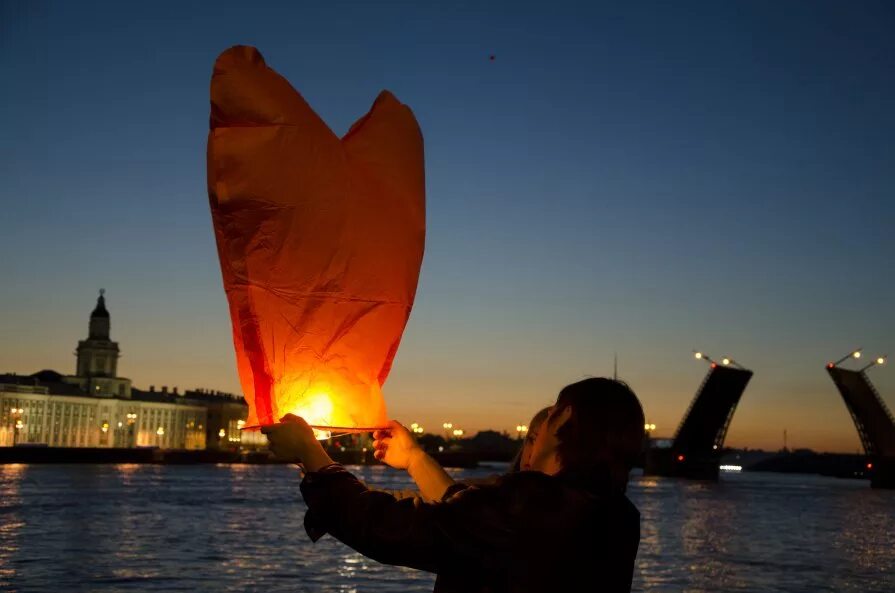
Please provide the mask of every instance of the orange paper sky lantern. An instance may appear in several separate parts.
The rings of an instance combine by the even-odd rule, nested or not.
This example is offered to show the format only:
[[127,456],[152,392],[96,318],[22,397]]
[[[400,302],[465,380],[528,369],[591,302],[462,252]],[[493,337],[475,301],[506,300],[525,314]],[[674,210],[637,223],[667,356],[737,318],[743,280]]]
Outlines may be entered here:
[[381,387],[388,375],[413,304],[424,249],[425,211],[423,140],[412,111],[386,90],[340,140],[287,81],[267,66],[257,49],[238,45],[222,53],[216,61],[211,82],[211,114],[207,161],[208,191],[224,286],[229,303],[239,376],[249,408],[247,426],[273,424],[288,412],[301,416],[317,428],[341,432],[369,430],[386,425],[387,417]]

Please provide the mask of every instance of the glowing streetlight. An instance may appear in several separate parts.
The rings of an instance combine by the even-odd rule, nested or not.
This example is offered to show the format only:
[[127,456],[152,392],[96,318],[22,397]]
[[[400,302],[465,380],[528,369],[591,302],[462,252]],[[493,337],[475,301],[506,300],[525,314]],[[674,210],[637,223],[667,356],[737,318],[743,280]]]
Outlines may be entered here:
[[524,437],[524,436],[528,431],[529,430],[527,425],[521,424],[516,426],[517,436],[520,439]]
[[24,423],[22,419],[22,415],[24,412],[24,408],[17,408],[13,407],[10,411],[11,411],[14,429],[13,432],[13,443],[14,447],[17,444],[20,431],[24,428]]
[[445,438],[448,439],[449,437],[450,432],[453,427],[453,424],[449,422],[446,422],[442,424],[445,434]]
[[887,361],[887,356],[883,355],[878,357],[870,362],[859,370],[859,372],[863,372],[871,368],[871,367],[884,365]]
[[711,365],[715,365],[715,361],[707,353],[700,351],[694,351],[694,359],[698,360],[702,360]]
[[832,368],[851,358],[853,359],[857,359],[861,358],[863,348],[857,348],[847,354],[841,358],[832,363],[828,364],[828,368]]
[[160,426],[159,426],[156,432],[156,433],[158,436],[162,436],[165,434],[165,430],[164,427]]
[[106,421],[104,421],[101,426],[101,430],[103,433],[107,433],[109,429],[109,423]]
[[411,424],[411,429],[415,432],[419,425],[419,424],[415,422]]
[[728,356],[726,356],[720,361],[723,366],[729,366],[734,367],[740,369],[744,368],[736,361]]

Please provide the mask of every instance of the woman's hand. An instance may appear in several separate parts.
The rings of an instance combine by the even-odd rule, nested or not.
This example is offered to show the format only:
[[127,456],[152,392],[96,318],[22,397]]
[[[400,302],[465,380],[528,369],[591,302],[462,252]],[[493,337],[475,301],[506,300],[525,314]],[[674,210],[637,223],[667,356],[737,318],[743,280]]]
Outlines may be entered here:
[[316,437],[313,430],[303,418],[290,414],[281,418],[281,424],[261,427],[261,432],[267,436],[270,450],[279,458],[294,463],[302,463],[307,471],[312,472],[333,462],[329,457]]
[[374,439],[374,454],[375,458],[396,469],[408,469],[414,459],[420,456],[423,452],[421,448],[408,429],[393,419],[389,424],[388,429],[375,431],[373,435]]

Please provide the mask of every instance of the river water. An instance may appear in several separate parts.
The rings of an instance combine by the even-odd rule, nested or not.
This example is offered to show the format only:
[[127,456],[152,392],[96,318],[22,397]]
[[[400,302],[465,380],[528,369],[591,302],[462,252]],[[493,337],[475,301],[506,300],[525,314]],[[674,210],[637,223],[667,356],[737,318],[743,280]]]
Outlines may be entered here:
[[[408,569],[383,566],[360,556],[328,536],[311,545],[301,527],[305,507],[298,492],[298,472],[287,466],[230,465],[212,466],[108,465],[29,466],[0,466],[0,591],[43,592],[74,591],[159,591],[226,592],[230,591],[389,592],[429,592],[435,582],[431,575]],[[628,494],[642,513],[642,534],[633,590],[648,592],[684,591],[895,592],[895,491],[870,490],[868,482],[809,476],[745,473],[723,475],[718,484],[634,476]],[[369,482],[394,489],[407,484],[403,474],[384,467],[351,468]],[[482,477],[495,470],[455,471],[457,478]]]

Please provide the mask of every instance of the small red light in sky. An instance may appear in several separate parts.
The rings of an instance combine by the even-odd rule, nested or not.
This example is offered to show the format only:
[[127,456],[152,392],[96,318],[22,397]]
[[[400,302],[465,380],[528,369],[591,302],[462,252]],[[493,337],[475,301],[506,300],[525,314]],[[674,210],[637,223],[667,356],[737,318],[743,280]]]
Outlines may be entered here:
[[713,362],[714,363],[710,363],[712,364],[710,365],[712,369],[716,368],[717,366],[717,364]]
[[684,461],[685,457],[684,455],[678,455],[677,458],[678,461],[680,462]]
[[866,465],[867,469],[870,470],[873,468],[873,464],[869,462]]

